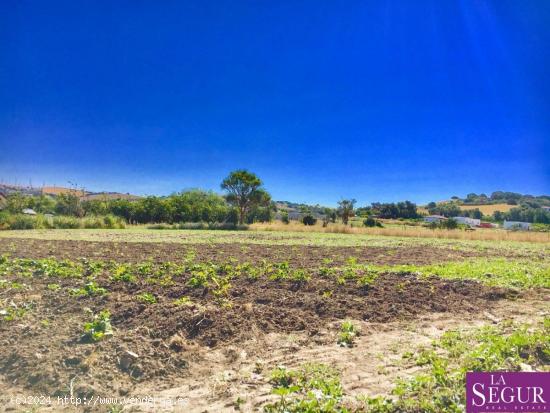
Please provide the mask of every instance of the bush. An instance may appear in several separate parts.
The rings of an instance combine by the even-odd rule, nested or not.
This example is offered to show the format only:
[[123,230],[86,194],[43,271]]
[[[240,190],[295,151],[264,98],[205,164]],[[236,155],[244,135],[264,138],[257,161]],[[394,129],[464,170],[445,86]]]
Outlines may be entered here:
[[111,215],[105,215],[103,218],[103,224],[105,228],[112,229],[121,229],[125,228],[126,224],[124,220],[122,218]]
[[100,217],[88,217],[82,220],[82,222],[83,228],[88,229],[104,228],[103,227],[103,223]]
[[289,224],[289,216],[287,211],[283,211],[281,214],[281,221],[285,224]]
[[25,215],[21,214],[13,215],[8,219],[9,229],[16,230],[21,230],[36,229],[36,219],[32,216]]
[[74,217],[64,216],[57,216],[53,218],[53,226],[54,228],[63,229],[76,229],[80,228],[81,224],[81,221]]
[[441,221],[440,226],[441,228],[446,229],[457,229],[458,227],[458,222],[452,219],[448,219],[446,220]]
[[363,222],[363,225],[366,227],[382,227],[382,224],[378,221],[371,217],[367,217]]
[[302,219],[303,224],[307,226],[312,226],[316,224],[317,220],[318,219],[314,218],[311,214],[306,214]]

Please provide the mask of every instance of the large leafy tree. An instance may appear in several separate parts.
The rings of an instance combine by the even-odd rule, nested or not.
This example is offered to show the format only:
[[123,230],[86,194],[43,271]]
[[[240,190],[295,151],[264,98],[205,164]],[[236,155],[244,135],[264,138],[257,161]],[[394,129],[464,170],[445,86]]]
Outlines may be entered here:
[[228,192],[225,196],[227,202],[236,208],[238,212],[239,224],[243,224],[249,211],[260,206],[268,206],[271,200],[270,196],[262,187],[262,182],[258,176],[245,170],[235,170],[228,175],[221,183],[221,188]]
[[338,213],[341,218],[343,223],[347,226],[349,218],[353,216],[354,214],[354,206],[357,200],[353,199],[344,199],[340,201],[339,202]]

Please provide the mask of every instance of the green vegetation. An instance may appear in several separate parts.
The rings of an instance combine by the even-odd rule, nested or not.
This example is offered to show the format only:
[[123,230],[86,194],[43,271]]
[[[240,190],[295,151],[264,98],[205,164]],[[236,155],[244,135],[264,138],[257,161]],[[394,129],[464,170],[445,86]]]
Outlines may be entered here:
[[146,292],[144,292],[137,295],[136,294],[136,298],[137,300],[146,304],[156,304],[157,302],[157,298],[152,293]]
[[311,413],[324,412],[343,413],[348,412],[393,413],[459,413],[464,411],[465,401],[465,376],[467,371],[524,371],[532,369],[547,369],[550,362],[550,319],[546,319],[542,325],[518,325],[504,322],[494,327],[485,327],[468,332],[457,330],[448,331],[428,349],[421,349],[416,353],[404,353],[404,358],[422,368],[422,372],[409,379],[398,381],[390,397],[375,397],[361,396],[354,398],[345,395],[341,385],[339,372],[328,366],[321,364],[307,364],[296,370],[288,370],[283,367],[276,368],[271,374],[270,382],[273,386],[273,393],[280,397],[276,402],[264,405],[264,412],[278,412]]
[[4,212],[0,212],[0,229],[11,230],[53,229],[118,229],[125,228],[125,221],[118,217],[112,215],[98,216],[88,216],[84,218],[79,218],[71,216],[61,216],[49,217],[39,214],[35,216],[20,214],[11,214]]
[[[480,219],[483,218],[500,222],[504,220],[526,222],[544,224],[550,224],[550,211],[543,209],[542,206],[550,206],[550,196],[538,196],[538,197],[516,193],[497,191],[488,196],[484,194],[469,193],[464,200],[454,196],[450,202],[440,203],[430,202],[427,207],[429,213],[443,215],[447,217],[463,216]],[[512,208],[508,211],[494,211],[492,215],[485,217],[479,208],[469,209],[461,209],[462,205],[466,206],[479,205],[491,205],[505,203],[508,205],[517,205],[517,207]]]
[[[550,263],[537,261],[525,260],[508,260],[501,258],[495,258],[493,259],[473,259],[461,261],[421,266],[409,265],[403,265],[385,268],[394,272],[401,272],[414,273],[420,276],[436,276],[449,279],[464,279],[475,280],[491,286],[522,288],[550,288]],[[384,270],[383,267],[378,270]]]
[[110,311],[104,310],[99,313],[93,316],[92,321],[85,323],[83,328],[84,332],[82,339],[87,342],[96,342],[100,341],[105,338],[113,335],[113,331],[111,326],[110,315]]
[[279,401],[264,405],[264,412],[268,413],[329,412],[343,412],[348,411],[343,404],[343,393],[338,371],[323,364],[312,363],[303,365],[299,370],[288,370],[282,366],[272,372],[270,382],[274,386],[273,393],[280,396]]
[[[235,170],[223,181],[220,187],[228,193],[223,197],[213,192],[195,189],[173,194],[167,197],[150,196],[138,199],[104,199],[86,200],[81,198],[77,190],[54,196],[34,196],[17,192],[8,194],[4,210],[0,212],[0,229],[16,230],[23,229],[33,229],[124,228],[125,223],[138,223],[147,224],[156,223],[173,224],[198,223],[210,226],[219,223],[222,227],[209,227],[209,229],[238,229],[237,222],[241,225],[258,221],[263,222],[272,220],[275,208],[268,193],[262,186],[261,180],[253,173],[243,170]],[[37,211],[37,216],[25,215],[21,213],[26,207]],[[233,226],[224,228],[225,224]]]
[[368,411],[375,413],[421,412],[432,413],[458,413],[464,411],[465,401],[465,376],[467,371],[517,371],[541,368],[550,362],[550,319],[546,319],[543,325],[535,327],[525,325],[521,326],[505,323],[495,327],[485,327],[472,332],[448,331],[428,349],[419,352],[413,359],[417,365],[426,367],[426,371],[408,380],[398,382],[393,392],[394,399],[382,397],[367,399]]
[[355,338],[359,335],[360,331],[351,321],[344,321],[341,326],[340,332],[337,343],[343,347],[353,347]]
[[189,297],[183,296],[173,301],[174,305],[179,306],[192,306],[193,304],[192,300]]
[[354,206],[357,200],[353,199],[344,199],[338,202],[338,204],[337,215],[342,219],[342,223],[347,226],[350,216],[351,218],[354,214]]
[[403,201],[405,202],[391,203],[373,203],[369,206],[357,209],[357,215],[362,216],[369,216],[373,215],[380,218],[393,219],[403,218],[406,219],[415,219],[420,217],[419,213],[418,213],[416,204],[409,201]]
[[106,289],[98,286],[94,281],[90,281],[80,288],[76,288],[71,290],[71,294],[75,296],[96,296],[105,294],[107,291]]
[[302,223],[305,225],[311,226],[316,224],[317,220],[313,215],[309,214],[306,214],[302,219]]
[[271,198],[268,192],[263,189],[261,180],[253,173],[243,170],[237,170],[230,173],[221,183],[221,189],[227,191],[225,198],[229,204],[236,208],[238,215],[238,224],[243,225],[247,216],[251,214],[254,216],[267,216],[268,219],[262,219],[268,222],[271,218],[270,214],[271,206]]
[[382,227],[383,225],[377,220],[371,217],[367,217],[363,222],[363,225],[366,227]]

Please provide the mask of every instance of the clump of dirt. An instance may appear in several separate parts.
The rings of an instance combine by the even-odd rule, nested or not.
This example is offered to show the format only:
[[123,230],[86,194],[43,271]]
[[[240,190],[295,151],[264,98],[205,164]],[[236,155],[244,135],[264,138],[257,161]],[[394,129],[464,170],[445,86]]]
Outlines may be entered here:
[[[154,383],[159,389],[187,373],[186,366],[202,349],[243,342],[273,332],[282,333],[301,332],[313,337],[333,321],[346,318],[376,322],[411,319],[425,313],[444,312],[478,312],[495,300],[505,297],[508,290],[491,288],[469,281],[446,281],[438,278],[418,279],[412,275],[384,274],[370,286],[360,287],[355,283],[340,285],[326,279],[316,278],[304,283],[265,280],[233,279],[228,299],[223,306],[216,303],[208,289],[188,287],[184,277],[178,278],[173,285],[162,286],[141,280],[135,283],[114,282],[107,278],[99,278],[95,281],[109,290],[107,296],[75,297],[69,294],[70,289],[81,285],[82,280],[68,278],[56,279],[61,289],[47,288],[52,279],[17,277],[10,278],[27,285],[26,289],[4,290],[0,296],[0,307],[26,305],[29,311],[12,321],[0,320],[0,372],[8,381],[40,393],[54,395],[76,394],[82,396],[94,394],[126,394],[138,383]],[[83,326],[94,315],[105,309],[110,310],[114,336],[97,343],[87,343],[82,340]],[[156,296],[156,304],[147,304],[136,299],[136,295],[145,291]],[[182,296],[190,297],[191,302],[186,305],[175,305],[174,300]]]

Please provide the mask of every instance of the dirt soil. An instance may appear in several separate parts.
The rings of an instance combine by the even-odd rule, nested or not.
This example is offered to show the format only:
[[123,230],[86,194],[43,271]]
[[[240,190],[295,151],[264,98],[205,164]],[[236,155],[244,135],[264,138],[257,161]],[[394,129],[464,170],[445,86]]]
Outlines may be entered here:
[[[437,279],[419,280],[410,275],[381,275],[372,287],[360,288],[355,285],[329,285],[328,281],[316,279],[304,284],[263,280],[253,281],[241,278],[232,281],[231,308],[220,307],[203,288],[194,289],[186,285],[183,278],[171,286],[161,286],[139,281],[134,284],[98,279],[98,284],[107,288],[110,294],[98,297],[75,297],[67,294],[68,289],[81,286],[82,280],[56,279],[62,290],[52,291],[47,288],[52,279],[34,278],[29,289],[0,290],[1,302],[19,306],[24,303],[32,305],[27,314],[11,322],[0,322],[0,372],[6,380],[33,392],[58,396],[72,393],[81,397],[90,397],[94,394],[126,395],[139,383],[156,383],[157,388],[168,386],[176,379],[189,375],[188,365],[205,349],[235,345],[273,333],[284,334],[300,333],[314,340],[327,325],[341,319],[352,319],[380,323],[411,319],[423,314],[448,312],[466,314],[480,311],[509,294],[506,290],[483,287],[473,282],[459,282]],[[95,344],[82,343],[83,324],[90,319],[90,312],[96,313],[109,308],[115,333],[113,337]],[[159,301],[155,304],[145,304],[136,300],[135,295],[143,290],[155,294]],[[190,306],[175,306],[173,300],[183,295],[190,297],[194,304]],[[13,281],[29,284],[29,278],[9,277]],[[126,351],[136,353],[137,357],[128,361]],[[328,298],[321,295],[330,287],[333,293]]]
[[413,264],[419,265],[458,260],[471,257],[487,256],[486,252],[480,253],[437,247],[402,247],[398,248],[376,247],[345,247],[238,244],[194,244],[115,242],[103,242],[64,240],[44,240],[17,238],[0,238],[0,254],[7,253],[14,257],[39,258],[53,257],[70,259],[83,258],[102,260],[114,260],[118,262],[140,262],[150,259],[156,262],[172,261],[178,262],[185,258],[188,251],[195,251],[199,260],[225,261],[232,257],[240,261],[257,262],[265,259],[273,262],[288,261],[293,266],[307,268],[312,266],[318,267],[325,258],[333,259],[335,265],[342,264],[348,257],[356,257],[359,262],[382,265]]
[[[354,283],[339,285],[327,279],[315,277],[307,283],[236,278],[231,281],[230,307],[217,305],[208,289],[188,287],[186,276],[177,277],[173,285],[163,286],[139,280],[135,283],[113,282],[104,274],[95,281],[109,293],[93,297],[74,297],[67,292],[72,288],[83,286],[83,279],[28,277],[9,274],[7,279],[24,284],[24,289],[0,288],[0,308],[28,306],[27,313],[10,322],[0,321],[0,397],[39,395],[62,396],[72,395],[92,400],[94,396],[113,397],[152,395],[165,398],[183,397],[184,406],[170,407],[140,403],[123,411],[153,411],[210,412],[233,411],[237,396],[246,400],[242,411],[257,411],[262,402],[269,398],[268,372],[279,364],[294,366],[304,361],[325,361],[343,370],[345,389],[372,394],[387,391],[394,377],[379,381],[376,357],[387,356],[392,348],[397,352],[422,339],[409,334],[408,330],[432,331],[435,327],[421,320],[440,320],[436,331],[460,323],[467,325],[473,320],[488,319],[482,315],[491,312],[498,318],[500,309],[526,304],[524,311],[534,317],[535,309],[547,301],[535,292],[522,293],[483,286],[473,281],[450,281],[437,278],[419,279],[412,275],[383,274],[369,287],[359,287]],[[0,240],[0,252],[22,257],[88,258],[135,262],[152,258],[158,261],[181,261],[191,247],[197,252],[197,260],[227,260],[230,256],[243,261],[266,260],[290,260],[292,265],[307,268],[332,255],[336,265],[350,256],[358,257],[359,261],[381,264],[438,262],[463,257],[461,252],[437,249],[417,251],[413,249],[297,247],[243,245],[188,246],[184,245],[104,243],[66,241]],[[96,313],[106,308],[110,311],[115,335],[97,343],[82,342],[83,326]],[[356,349],[342,349],[335,345],[339,326],[343,319],[357,320],[365,331]],[[136,300],[136,295],[145,291],[157,296],[157,304],[146,304]],[[174,300],[183,296],[191,297],[192,306],[176,306]],[[78,410],[107,412],[107,407],[87,406]],[[54,403],[37,411],[62,411],[62,407]],[[5,411],[20,411],[20,407],[5,402]],[[57,291],[47,288],[53,281],[61,286]]]

